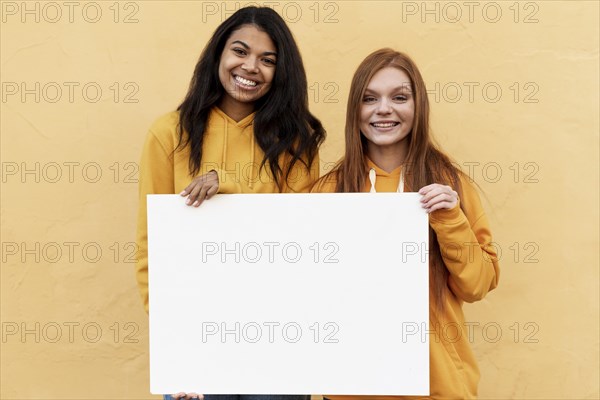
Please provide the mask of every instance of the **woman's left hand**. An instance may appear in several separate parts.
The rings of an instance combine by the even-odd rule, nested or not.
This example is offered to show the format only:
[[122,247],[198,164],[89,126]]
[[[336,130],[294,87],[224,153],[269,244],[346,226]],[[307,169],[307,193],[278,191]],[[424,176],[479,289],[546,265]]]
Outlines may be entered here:
[[449,186],[434,183],[421,188],[418,193],[422,195],[421,202],[424,209],[429,213],[439,209],[453,209],[458,203],[458,193]]

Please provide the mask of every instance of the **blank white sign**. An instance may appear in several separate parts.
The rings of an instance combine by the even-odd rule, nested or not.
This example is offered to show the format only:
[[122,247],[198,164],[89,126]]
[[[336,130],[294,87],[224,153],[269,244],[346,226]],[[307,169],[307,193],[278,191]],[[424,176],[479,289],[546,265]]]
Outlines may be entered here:
[[416,193],[357,193],[353,194],[279,194],[217,195],[197,208],[187,206],[179,195],[148,195],[148,216],[150,319],[150,377],[152,393],[196,392],[206,394],[328,394],[429,395],[429,347],[427,335],[420,331],[428,324],[428,219]]

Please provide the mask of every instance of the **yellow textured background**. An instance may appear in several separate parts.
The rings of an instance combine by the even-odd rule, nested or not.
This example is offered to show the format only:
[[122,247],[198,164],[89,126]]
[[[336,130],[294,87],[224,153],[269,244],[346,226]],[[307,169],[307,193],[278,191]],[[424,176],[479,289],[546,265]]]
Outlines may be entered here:
[[[388,45],[413,55],[431,91],[433,127],[440,144],[482,187],[496,242],[502,250],[500,286],[480,303],[465,306],[466,317],[473,327],[472,343],[482,370],[481,398],[599,398],[599,262],[598,258],[599,8],[598,1],[467,2],[306,2],[270,2],[289,22],[302,51],[311,88],[311,108],[329,131],[321,156],[324,167],[342,154],[345,104],[352,72],[367,53]],[[1,269],[1,399],[150,399],[148,367],[148,327],[136,286],[131,244],[135,239],[137,196],[137,164],[147,128],[156,117],[176,107],[183,98],[201,49],[224,15],[245,2],[140,1],[128,2],[74,2],[72,17],[65,2],[3,2],[2,6],[1,51],[2,264]],[[103,91],[95,103],[96,87]]]

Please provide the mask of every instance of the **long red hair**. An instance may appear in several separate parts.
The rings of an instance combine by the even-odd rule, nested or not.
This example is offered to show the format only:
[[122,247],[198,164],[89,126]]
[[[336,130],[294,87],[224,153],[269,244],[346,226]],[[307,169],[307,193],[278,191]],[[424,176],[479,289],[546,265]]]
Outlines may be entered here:
[[[424,81],[416,65],[408,55],[387,48],[376,51],[367,56],[356,70],[352,80],[347,105],[345,132],[345,155],[331,172],[322,179],[336,178],[336,192],[365,192],[368,173],[365,154],[367,140],[360,131],[360,112],[365,91],[374,74],[385,67],[393,67],[404,71],[410,79],[415,106],[415,112],[412,129],[407,138],[409,144],[407,156],[402,166],[405,178],[405,191],[416,191],[429,184],[436,183],[448,185],[461,194],[460,176],[461,172],[444,153],[437,148],[430,133],[429,120],[429,102]],[[436,234],[430,226],[429,238],[430,290],[439,311],[444,308],[444,298],[448,289],[448,271],[443,261]]]

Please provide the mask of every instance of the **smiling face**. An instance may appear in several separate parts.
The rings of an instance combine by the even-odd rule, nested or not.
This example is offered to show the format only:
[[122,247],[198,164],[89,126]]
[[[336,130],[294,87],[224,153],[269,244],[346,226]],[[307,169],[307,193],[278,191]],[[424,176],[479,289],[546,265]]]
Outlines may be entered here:
[[258,29],[253,25],[243,25],[238,29],[232,32],[225,45],[219,62],[219,79],[225,91],[219,107],[228,115],[244,113],[249,110],[248,115],[253,109],[254,103],[268,92],[274,77],[277,59],[276,47],[268,34]]
[[386,67],[375,73],[368,84],[362,100],[360,111],[360,130],[368,141],[367,154],[375,152],[396,153],[404,160],[408,150],[408,142],[407,137],[412,130],[415,111],[415,106],[410,79],[404,71],[393,67]]

